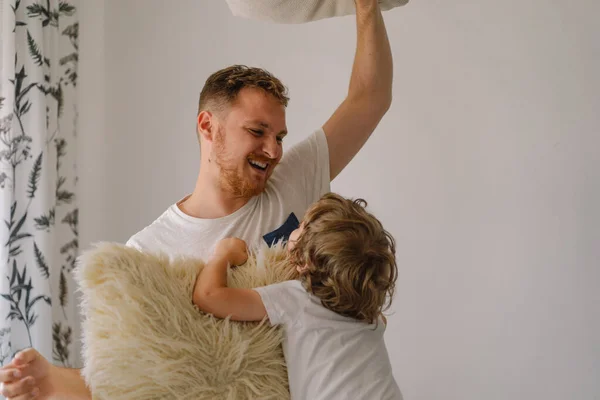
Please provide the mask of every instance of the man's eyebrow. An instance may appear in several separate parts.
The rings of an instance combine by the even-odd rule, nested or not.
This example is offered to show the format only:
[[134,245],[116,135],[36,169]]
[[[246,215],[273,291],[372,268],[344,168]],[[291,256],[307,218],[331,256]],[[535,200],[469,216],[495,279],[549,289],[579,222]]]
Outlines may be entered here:
[[[257,120],[251,120],[247,122],[250,124],[260,125],[259,126],[265,129],[270,129],[271,127],[269,124],[263,121]],[[288,133],[288,131],[286,130],[283,130],[277,134],[281,136],[286,136]]]

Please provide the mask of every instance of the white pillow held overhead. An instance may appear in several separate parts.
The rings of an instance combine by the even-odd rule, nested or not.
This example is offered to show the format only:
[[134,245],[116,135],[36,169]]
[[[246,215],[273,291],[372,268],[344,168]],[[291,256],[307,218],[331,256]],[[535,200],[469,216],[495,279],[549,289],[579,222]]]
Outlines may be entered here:
[[[355,0],[226,0],[231,11],[234,16],[278,23],[287,24],[292,24],[305,23],[318,20],[355,14]],[[407,4],[409,0],[379,0],[380,7],[382,11],[386,11]]]

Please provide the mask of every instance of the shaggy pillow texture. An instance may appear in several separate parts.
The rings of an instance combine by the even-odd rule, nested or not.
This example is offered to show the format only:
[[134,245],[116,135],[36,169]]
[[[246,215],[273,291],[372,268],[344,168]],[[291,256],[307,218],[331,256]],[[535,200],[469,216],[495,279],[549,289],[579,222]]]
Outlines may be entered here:
[[[268,322],[246,323],[215,318],[198,310],[192,303],[192,291],[198,273],[205,264],[200,260],[186,259],[171,260],[166,256],[149,254],[117,244],[102,244],[81,255],[75,274],[82,296],[84,377],[96,400],[186,399],[289,399],[287,372],[281,347],[282,335],[280,328],[272,327]],[[229,269],[229,286],[251,288],[296,278],[294,270],[285,262],[285,251],[280,246],[273,248],[260,248],[244,266]]]

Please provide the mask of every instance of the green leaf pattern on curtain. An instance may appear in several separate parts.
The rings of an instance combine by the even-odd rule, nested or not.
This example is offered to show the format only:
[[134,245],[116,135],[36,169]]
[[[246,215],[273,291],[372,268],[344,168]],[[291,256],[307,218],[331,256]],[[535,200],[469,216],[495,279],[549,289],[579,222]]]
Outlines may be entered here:
[[78,211],[75,193],[77,184],[76,157],[78,42],[77,0],[0,0],[0,207],[0,255],[2,268],[0,272],[0,364],[7,364],[17,351],[33,346],[50,360],[60,366],[77,367],[79,351],[73,338],[78,318],[72,275],[79,249],[78,234]]

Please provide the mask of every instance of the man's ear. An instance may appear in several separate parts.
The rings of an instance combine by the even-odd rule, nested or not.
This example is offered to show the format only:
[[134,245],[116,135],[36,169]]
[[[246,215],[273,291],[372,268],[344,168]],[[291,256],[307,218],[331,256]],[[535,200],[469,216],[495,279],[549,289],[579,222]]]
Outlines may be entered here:
[[216,127],[215,126],[215,122],[213,114],[211,112],[204,110],[199,113],[197,119],[197,132],[199,136],[210,142],[213,140]]

